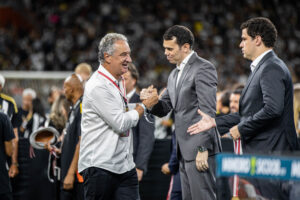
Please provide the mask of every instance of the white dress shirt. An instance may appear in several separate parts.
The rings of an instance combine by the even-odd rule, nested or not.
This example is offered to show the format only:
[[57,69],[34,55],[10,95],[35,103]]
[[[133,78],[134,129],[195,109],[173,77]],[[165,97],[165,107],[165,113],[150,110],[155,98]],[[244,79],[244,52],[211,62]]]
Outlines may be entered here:
[[189,55],[187,55],[177,68],[179,70],[176,82],[176,87],[177,87],[179,80],[181,76],[183,70],[186,64],[187,63],[194,52],[193,50],[192,50]]
[[[104,169],[114,173],[120,174],[132,170],[135,166],[132,154],[133,149],[132,144],[132,134],[127,135],[129,129],[137,125],[139,118],[138,111],[133,110],[126,112],[126,108],[125,103],[121,94],[124,95],[125,89],[121,81],[118,82],[104,67],[100,65],[98,70],[92,76],[86,84],[83,98],[81,128],[82,130],[80,146],[80,152],[78,166],[78,171],[80,172],[90,167],[96,167]],[[119,83],[121,92],[118,89],[113,83],[98,72],[100,71],[114,81]]]
[[259,56],[251,63],[250,67],[252,72],[253,72],[255,68],[262,59],[266,54],[272,51],[272,49],[270,50],[268,50],[263,53]]

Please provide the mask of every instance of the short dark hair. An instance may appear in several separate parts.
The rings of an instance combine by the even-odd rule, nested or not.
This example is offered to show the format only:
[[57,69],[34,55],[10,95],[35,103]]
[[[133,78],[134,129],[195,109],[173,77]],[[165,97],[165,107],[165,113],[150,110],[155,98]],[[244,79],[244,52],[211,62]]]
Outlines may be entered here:
[[239,95],[241,95],[242,91],[242,89],[237,89],[233,91],[232,94]]
[[171,27],[164,33],[163,38],[165,40],[173,40],[175,37],[177,43],[180,47],[186,43],[188,43],[189,44],[191,49],[193,48],[194,42],[194,36],[192,32],[186,27],[181,25],[175,25]]
[[139,78],[139,74],[137,69],[135,65],[133,63],[129,63],[128,65],[128,69],[131,74],[132,78],[134,78],[136,81],[136,85],[137,83]]
[[221,103],[224,107],[225,106],[229,107],[230,103],[230,98],[231,92],[230,91],[226,91],[222,94],[221,99]]
[[277,37],[277,31],[275,26],[268,18],[260,17],[255,17],[257,18],[252,18],[243,23],[242,24],[240,27],[241,30],[246,29],[247,29],[247,33],[251,38],[255,38],[257,36],[261,36],[263,42],[266,47],[274,47]]
[[33,108],[33,113],[36,113],[43,117],[45,117],[45,112],[44,107],[42,101],[38,98],[34,98],[36,99],[33,99],[32,103],[33,107],[32,110]]

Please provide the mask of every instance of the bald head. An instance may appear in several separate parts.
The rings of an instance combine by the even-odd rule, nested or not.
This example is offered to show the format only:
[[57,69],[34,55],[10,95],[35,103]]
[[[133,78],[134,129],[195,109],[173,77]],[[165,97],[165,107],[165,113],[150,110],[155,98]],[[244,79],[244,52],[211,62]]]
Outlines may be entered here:
[[75,69],[75,73],[80,75],[84,81],[87,81],[90,77],[92,73],[92,68],[89,64],[85,63],[81,63],[77,65]]
[[64,93],[67,99],[73,103],[77,103],[76,102],[83,94],[83,85],[80,79],[77,74],[72,74],[71,76],[67,77],[64,83]]

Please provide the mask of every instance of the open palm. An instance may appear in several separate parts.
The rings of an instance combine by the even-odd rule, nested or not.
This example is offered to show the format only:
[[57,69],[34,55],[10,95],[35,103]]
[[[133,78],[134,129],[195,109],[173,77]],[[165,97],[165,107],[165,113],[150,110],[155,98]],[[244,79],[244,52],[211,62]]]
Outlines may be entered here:
[[190,126],[187,131],[190,135],[197,134],[201,132],[206,131],[216,126],[215,119],[206,114],[199,109],[198,108],[198,112],[202,117],[202,119],[198,122]]

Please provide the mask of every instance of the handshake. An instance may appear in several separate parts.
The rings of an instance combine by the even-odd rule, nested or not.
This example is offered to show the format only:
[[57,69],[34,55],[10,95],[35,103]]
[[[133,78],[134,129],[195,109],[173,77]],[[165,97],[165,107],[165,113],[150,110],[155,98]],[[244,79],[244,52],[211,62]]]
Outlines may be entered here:
[[142,102],[147,108],[148,109],[152,108],[152,107],[158,103],[159,98],[158,93],[156,88],[153,88],[153,85],[152,85],[147,88],[143,89],[142,90],[140,93],[140,99]]

